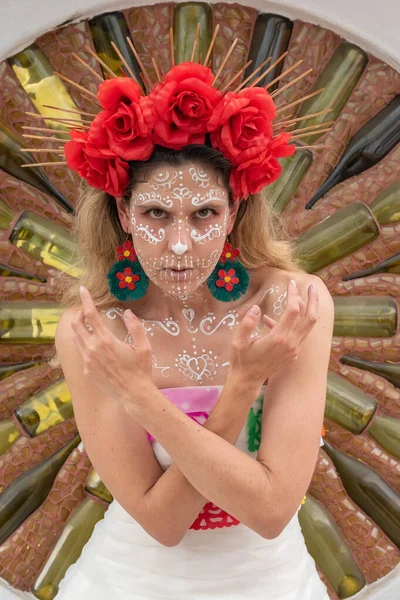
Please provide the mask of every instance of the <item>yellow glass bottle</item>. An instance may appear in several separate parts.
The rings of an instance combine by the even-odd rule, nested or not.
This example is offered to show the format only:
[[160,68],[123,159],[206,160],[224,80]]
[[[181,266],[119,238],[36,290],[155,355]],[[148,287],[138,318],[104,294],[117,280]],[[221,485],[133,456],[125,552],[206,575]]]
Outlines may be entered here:
[[0,343],[15,344],[39,344],[48,343],[53,344],[58,321],[64,309],[60,308],[58,304],[51,302],[46,302],[34,301],[30,302],[20,301],[12,301],[8,302],[0,303]]
[[21,435],[12,418],[6,420],[0,421],[0,455],[4,454],[13,444]]
[[92,494],[100,499],[110,503],[113,501],[113,497],[105,485],[101,480],[97,472],[93,469],[89,475],[86,482],[85,489]]

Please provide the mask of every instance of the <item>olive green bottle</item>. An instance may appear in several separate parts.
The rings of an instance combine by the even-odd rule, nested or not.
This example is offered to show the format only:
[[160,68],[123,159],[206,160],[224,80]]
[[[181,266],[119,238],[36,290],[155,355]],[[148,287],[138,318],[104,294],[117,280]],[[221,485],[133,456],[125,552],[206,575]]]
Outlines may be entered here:
[[20,248],[29,256],[33,257],[49,267],[57,269],[61,271],[65,271],[72,277],[79,277],[79,270],[75,267],[76,262],[74,258],[75,254],[75,248],[69,230],[58,224],[50,221],[33,212],[24,211],[16,222],[10,234],[9,239],[16,247]]
[[202,57],[201,64],[203,64],[208,51],[212,36],[212,13],[210,5],[200,2],[188,2],[175,5],[174,20],[175,63],[178,64],[191,59],[192,51],[198,22],[200,25],[200,30],[194,56],[194,61],[198,61]]
[[368,431],[383,448],[392,455],[400,460],[400,420],[388,415],[376,415],[368,429]]
[[38,600],[52,600],[56,595],[58,591],[60,582],[64,577],[68,568],[78,560],[84,547],[89,540],[97,523],[103,519],[106,510],[103,505],[90,498],[86,498],[71,515],[66,523],[62,532],[55,546],[46,562],[33,586],[32,591]]
[[370,209],[374,214],[376,219],[381,225],[392,224],[400,222],[400,181],[397,181],[383,190],[370,204]]
[[294,242],[296,251],[300,258],[303,267],[308,273],[313,273],[350,254],[376,239],[380,235],[379,227],[372,213],[367,205],[361,201],[357,201],[340,209],[303,233]]
[[39,507],[47,496],[60,469],[71,452],[80,443],[80,438],[77,434],[73,439],[64,446],[57,452],[37,465],[26,471],[13,480],[8,486],[0,495],[0,545],[20,526],[23,521]]
[[369,268],[358,271],[349,275],[343,276],[342,278],[343,282],[361,277],[367,277],[374,274],[381,273],[400,273],[400,252],[391,257]]
[[93,469],[89,475],[86,482],[85,489],[92,494],[100,499],[110,503],[113,501],[113,496],[101,480],[97,472]]
[[293,156],[280,159],[279,162],[282,167],[282,172],[280,176],[276,181],[265,188],[270,205],[278,212],[283,212],[295,194],[300,183],[313,162],[313,157],[311,151],[305,150],[306,151],[296,152]]
[[51,302],[31,301],[33,302],[19,301],[12,301],[0,303],[0,343],[15,344],[41,344],[46,343],[53,344],[55,336],[56,327],[63,310],[58,304]]
[[15,410],[14,414],[23,428],[29,435],[33,437],[40,434],[59,423],[73,416],[72,400],[70,394],[65,378],[62,377],[49,385],[32,396]]
[[339,375],[331,371],[328,371],[326,396],[325,417],[330,419],[355,434],[361,433],[367,426],[375,413],[377,406],[376,400],[348,381]]
[[0,421],[0,455],[4,454],[13,444],[21,435],[12,418],[6,420]]
[[339,598],[349,598],[363,588],[366,584],[365,578],[354,559],[352,553],[335,521],[323,505],[307,493],[305,502],[299,511],[298,516],[299,521],[308,551],[325,575]]
[[373,520],[399,548],[400,546],[400,496],[375,470],[364,463],[359,459],[354,458],[338,450],[324,439],[323,449],[329,456],[333,462],[340,476],[347,493],[362,510],[373,519]]
[[396,300],[390,296],[334,296],[333,298],[335,311],[333,336],[338,336],[387,338],[396,335],[398,317]]
[[344,364],[368,371],[384,378],[395,386],[400,388],[400,363],[393,363],[389,362],[381,363],[346,355],[342,355],[340,361]]

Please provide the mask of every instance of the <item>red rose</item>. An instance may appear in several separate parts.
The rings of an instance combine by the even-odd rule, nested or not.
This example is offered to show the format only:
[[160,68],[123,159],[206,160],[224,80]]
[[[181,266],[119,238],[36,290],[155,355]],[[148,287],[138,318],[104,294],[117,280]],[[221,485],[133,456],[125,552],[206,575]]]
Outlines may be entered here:
[[208,129],[213,147],[220,149],[224,156],[233,160],[243,151],[253,146],[265,145],[265,138],[273,138],[272,121],[276,116],[276,108],[270,95],[265,89],[257,87],[243,89],[237,93],[229,92],[225,95],[222,101],[216,108],[208,124]]
[[212,87],[214,76],[210,68],[191,62],[185,62],[169,70],[163,82],[155,87],[150,94],[150,100],[156,113],[154,129],[154,143],[177,150],[188,144],[204,144],[207,130],[208,122],[216,106],[222,99],[222,93]]
[[90,126],[89,137],[97,147],[109,148],[116,155],[125,160],[147,160],[153,151],[152,131],[154,120],[151,104],[147,97],[140,96],[140,87],[130,78],[116,78],[111,80],[104,81],[99,87],[98,97],[102,106],[106,109],[100,112],[95,118]]
[[73,139],[65,144],[64,150],[67,163],[70,168],[77,171],[79,175],[87,181],[92,187],[101,189],[106,192],[114,196],[120,197],[128,183],[128,164],[115,155],[107,148],[97,148],[89,139],[89,133],[71,130],[70,134]]
[[263,187],[270,184],[278,178],[282,170],[278,158],[290,156],[295,152],[295,145],[287,145],[290,138],[290,133],[282,133],[268,141],[267,146],[261,147],[253,146],[244,151],[236,157],[235,164],[236,168],[232,169],[230,179],[230,185],[234,193],[236,199],[247,199],[248,195],[260,192]]

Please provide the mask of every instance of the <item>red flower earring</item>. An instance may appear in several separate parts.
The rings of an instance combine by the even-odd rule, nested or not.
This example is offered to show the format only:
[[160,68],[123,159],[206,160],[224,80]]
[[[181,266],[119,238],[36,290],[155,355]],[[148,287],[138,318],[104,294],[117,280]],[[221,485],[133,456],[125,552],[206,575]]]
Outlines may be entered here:
[[136,300],[141,298],[146,293],[149,283],[149,278],[143,270],[137,257],[131,240],[128,240],[128,235],[123,244],[116,247],[117,256],[117,260],[112,266],[107,275],[108,285],[110,292],[118,299],[122,301]]
[[211,293],[217,300],[225,302],[233,301],[245,294],[249,286],[250,278],[248,271],[239,261],[240,249],[234,248],[227,240],[220,257],[213,271],[207,280],[208,287]]

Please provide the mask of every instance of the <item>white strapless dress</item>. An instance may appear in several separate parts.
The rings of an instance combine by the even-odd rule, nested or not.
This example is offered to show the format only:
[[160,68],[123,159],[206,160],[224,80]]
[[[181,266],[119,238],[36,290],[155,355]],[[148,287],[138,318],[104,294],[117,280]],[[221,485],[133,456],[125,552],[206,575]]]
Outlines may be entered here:
[[[279,536],[271,540],[265,539],[211,503],[205,507],[186,534],[179,545],[172,547],[163,546],[147,533],[124,509],[117,501],[113,500],[102,520],[97,523],[77,562],[70,566],[60,584],[56,600],[223,600],[330,600],[326,587],[320,579],[313,559],[307,551],[298,519],[298,511]],[[223,386],[164,388],[162,393],[193,419],[203,424],[218,398]],[[260,420],[263,396],[261,392],[250,412],[248,422],[243,428],[236,444],[238,448],[256,458],[260,432]],[[171,458],[162,446],[149,435],[156,458],[165,471],[172,463]]]

